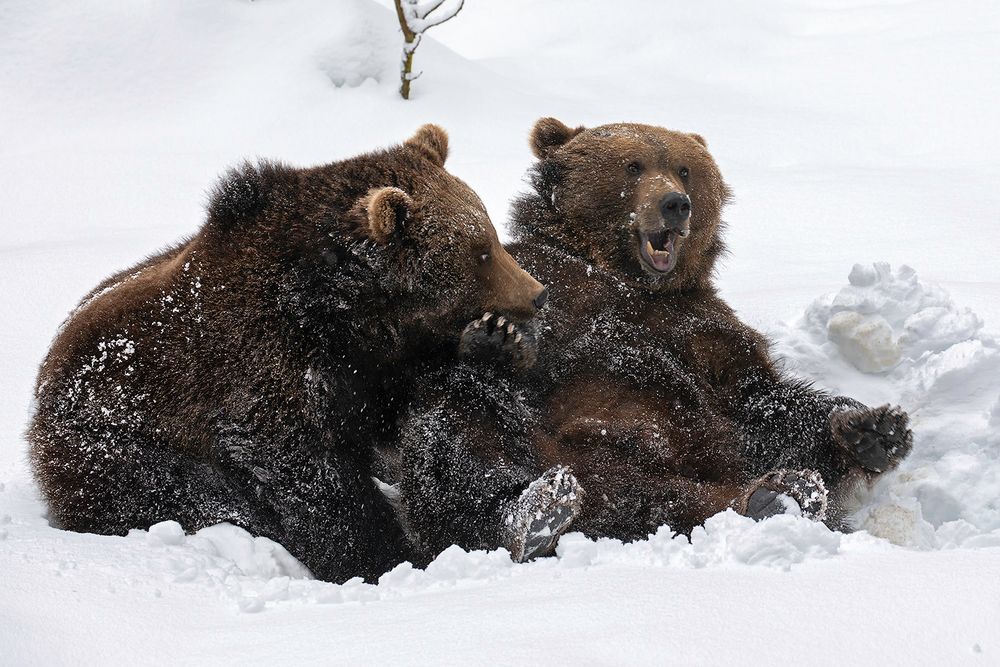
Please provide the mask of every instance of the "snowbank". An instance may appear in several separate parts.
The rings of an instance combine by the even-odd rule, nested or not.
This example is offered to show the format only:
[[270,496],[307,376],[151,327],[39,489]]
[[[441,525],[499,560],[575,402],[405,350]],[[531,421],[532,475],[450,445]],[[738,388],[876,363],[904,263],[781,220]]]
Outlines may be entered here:
[[[422,570],[405,562],[381,577],[377,584],[367,584],[356,578],[340,586],[316,580],[279,544],[224,523],[186,536],[178,523],[169,520],[150,527],[148,531],[134,530],[125,538],[78,535],[48,529],[41,521],[26,525],[5,527],[1,553],[34,553],[36,566],[51,567],[63,575],[79,579],[98,575],[109,586],[117,586],[122,572],[141,572],[142,585],[158,598],[167,590],[190,586],[228,601],[241,612],[258,612],[280,603],[333,604],[390,600],[455,588],[475,587],[542,573],[553,577],[572,570],[629,567],[648,569],[701,569],[743,567],[762,567],[786,570],[809,559],[826,559],[846,551],[885,550],[887,544],[866,534],[844,535],[802,518],[784,514],[760,524],[729,511],[711,518],[704,527],[695,530],[690,541],[664,527],[646,540],[626,544],[612,539],[590,540],[575,532],[562,537],[556,557],[515,565],[505,550],[467,552],[453,545]],[[115,567],[94,569],[96,550],[110,555]]]
[[786,359],[790,368],[835,391],[851,394],[869,402],[900,404],[911,413],[915,442],[914,451],[898,472],[882,481],[856,518],[857,525],[899,544],[929,548],[1000,543],[1000,439],[996,423],[1000,393],[1000,345],[972,310],[957,305],[941,287],[921,281],[913,268],[904,265],[894,272],[887,263],[853,266],[847,287],[814,301],[794,325],[777,330],[775,351]]

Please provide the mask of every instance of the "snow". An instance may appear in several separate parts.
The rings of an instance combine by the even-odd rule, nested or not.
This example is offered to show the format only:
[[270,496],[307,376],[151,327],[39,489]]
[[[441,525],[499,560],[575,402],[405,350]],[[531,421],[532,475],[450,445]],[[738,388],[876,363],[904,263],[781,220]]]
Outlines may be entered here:
[[[417,78],[408,103],[398,99],[399,26],[389,0],[204,0],[80,3],[10,0],[0,5],[0,225],[0,345],[5,359],[0,408],[0,653],[9,664],[230,662],[445,663],[544,659],[555,663],[782,662],[996,663],[1000,647],[1000,283],[993,250],[1000,240],[1000,137],[994,116],[1000,97],[1000,6],[983,0],[955,0],[946,13],[929,0],[771,0],[761,3],[630,3],[627,10],[593,0],[519,0],[466,4],[459,16],[427,33],[416,56]],[[623,120],[658,124],[703,134],[737,198],[726,214],[731,255],[718,272],[722,293],[747,321],[768,333],[790,370],[871,404],[898,403],[912,414],[913,455],[858,503],[857,532],[846,536],[789,514],[757,524],[728,512],[713,518],[686,543],[665,530],[631,545],[564,535],[557,558],[516,565],[503,553],[446,551],[424,572],[403,564],[374,586],[355,581],[339,587],[312,579],[279,545],[224,524],[186,536],[170,521],[117,538],[52,530],[27,467],[23,436],[36,368],[62,320],[100,279],[194,230],[214,177],[246,157],[271,157],[306,166],[405,139],[423,122],[440,122],[451,134],[450,168],[478,191],[498,227],[531,159],[525,138],[534,120],[547,114],[573,125]],[[128,357],[128,341],[108,341],[108,357]]]
[[922,281],[913,268],[904,265],[895,270],[885,263],[854,266],[848,277],[848,286],[814,301],[797,321],[781,330],[776,348],[790,368],[832,390],[849,393],[867,402],[905,405],[913,420],[916,447],[898,473],[879,484],[874,498],[856,515],[856,524],[895,543],[922,547],[959,546],[966,541],[995,543],[1000,537],[1000,439],[994,419],[1000,394],[1000,344],[972,310],[960,306],[939,286]]

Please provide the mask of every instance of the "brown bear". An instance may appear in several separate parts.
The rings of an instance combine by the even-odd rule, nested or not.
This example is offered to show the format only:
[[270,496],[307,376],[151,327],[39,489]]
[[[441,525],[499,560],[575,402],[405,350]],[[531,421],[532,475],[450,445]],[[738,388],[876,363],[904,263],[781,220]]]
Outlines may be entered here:
[[[453,543],[469,548],[507,546],[517,560],[549,552],[568,525],[593,537],[640,538],[664,524],[683,534],[726,507],[759,519],[789,509],[840,527],[850,489],[895,467],[912,447],[905,413],[887,406],[871,409],[849,398],[831,396],[779,371],[764,337],[740,321],[712,284],[715,261],[724,251],[721,214],[730,194],[702,136],[633,123],[573,129],[548,117],[535,125],[530,142],[538,161],[531,173],[532,191],[516,200],[512,210],[513,256],[550,288],[550,304],[538,320],[542,334],[537,364],[527,373],[511,373],[507,365],[457,363],[428,378],[417,392],[402,434],[402,487],[410,528],[421,547],[431,552]],[[534,479],[544,471],[567,481],[547,512],[518,504],[533,493]],[[479,328],[466,334],[483,337]]]
[[75,531],[117,534],[175,518],[189,531],[225,520],[282,543],[319,578],[340,582],[358,575],[371,580],[412,554],[392,507],[374,483],[377,447],[394,439],[397,420],[414,378],[454,356],[463,325],[487,309],[519,323],[532,317],[545,299],[544,287],[521,269],[500,244],[480,199],[465,183],[444,170],[448,137],[438,126],[426,125],[402,145],[305,170],[271,162],[249,163],[227,173],[212,193],[205,222],[193,237],[103,281],[64,322],[38,375],[35,410],[28,436],[34,473],[48,502],[51,524]]

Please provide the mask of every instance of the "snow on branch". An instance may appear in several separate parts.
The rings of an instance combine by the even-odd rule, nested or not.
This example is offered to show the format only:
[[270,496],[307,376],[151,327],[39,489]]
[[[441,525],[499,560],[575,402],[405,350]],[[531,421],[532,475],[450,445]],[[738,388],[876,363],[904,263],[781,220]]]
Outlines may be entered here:
[[433,27],[453,18],[460,12],[464,5],[464,0],[454,0],[450,3],[446,0],[439,0],[421,5],[412,3],[415,10],[413,20],[408,19],[411,29],[416,33],[420,33],[431,27]]
[[422,34],[428,29],[454,18],[464,7],[464,0],[408,0],[394,0],[398,18],[404,37],[404,44],[401,62],[401,83],[400,94],[405,99],[409,99],[410,82],[418,77],[421,73],[412,74],[413,55],[420,42]]

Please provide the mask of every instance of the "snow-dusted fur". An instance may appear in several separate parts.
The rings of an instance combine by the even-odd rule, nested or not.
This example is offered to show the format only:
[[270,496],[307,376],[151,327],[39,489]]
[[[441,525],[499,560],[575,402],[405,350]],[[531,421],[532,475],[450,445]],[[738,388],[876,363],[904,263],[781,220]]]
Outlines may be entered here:
[[358,575],[371,580],[409,556],[409,546],[392,508],[372,481],[377,448],[394,438],[395,423],[413,377],[454,355],[463,325],[487,308],[520,321],[531,317],[541,287],[504,253],[480,200],[470,188],[443,169],[448,140],[442,129],[427,125],[401,146],[314,168],[297,169],[271,163],[249,164],[230,172],[213,191],[205,225],[193,238],[106,280],[68,317],[40,370],[36,389],[37,409],[28,434],[33,470],[48,502],[51,523],[75,531],[118,534],[173,518],[190,532],[225,520],[281,543],[320,578],[341,582]]
[[[514,202],[511,253],[551,289],[550,305],[540,316],[541,341],[537,364],[525,375],[497,366],[476,368],[463,364],[424,384],[403,432],[403,490],[412,525],[423,546],[433,551],[454,542],[467,547],[490,545],[503,507],[547,467],[569,465],[585,492],[582,512],[572,526],[588,535],[627,539],[643,537],[664,524],[685,533],[727,507],[755,515],[779,496],[810,498],[804,512],[838,526],[846,508],[841,501],[854,486],[896,466],[911,448],[906,414],[887,407],[870,409],[849,398],[831,396],[785,374],[772,361],[765,338],[740,321],[712,286],[713,263],[722,250],[720,213],[728,192],[702,137],[636,124],[571,129],[552,119],[542,119],[531,137],[539,162],[532,172],[534,191]],[[661,224],[651,213],[667,190],[685,192],[693,203],[689,232],[675,239],[676,265],[668,274],[647,271],[639,251],[643,230]],[[796,488],[803,479],[815,480],[808,495]],[[795,470],[795,474],[770,475],[775,470]]]

